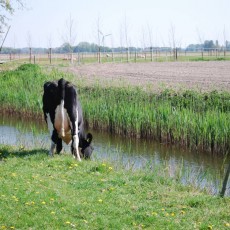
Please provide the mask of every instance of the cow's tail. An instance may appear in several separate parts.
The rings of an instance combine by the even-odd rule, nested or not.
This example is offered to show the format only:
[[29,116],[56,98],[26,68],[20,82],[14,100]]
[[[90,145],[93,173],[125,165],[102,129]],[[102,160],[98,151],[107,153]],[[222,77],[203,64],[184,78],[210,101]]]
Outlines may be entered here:
[[64,111],[64,107],[65,91],[65,87],[66,81],[62,78],[58,81],[59,95],[60,101],[61,117],[61,136],[64,137],[65,135],[64,124],[64,120],[65,118],[64,119],[65,114]]

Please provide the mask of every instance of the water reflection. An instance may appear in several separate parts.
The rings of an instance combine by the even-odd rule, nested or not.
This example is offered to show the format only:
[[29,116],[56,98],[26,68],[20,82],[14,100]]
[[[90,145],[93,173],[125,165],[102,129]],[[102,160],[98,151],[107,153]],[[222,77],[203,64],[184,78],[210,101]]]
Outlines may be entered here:
[[[189,183],[201,188],[205,188],[213,194],[217,194],[219,192],[227,165],[230,159],[223,159],[223,157],[200,153],[182,150],[174,146],[166,146],[155,142],[151,140],[139,140],[121,137],[117,135],[112,135],[107,133],[96,131],[91,131],[94,137],[94,149],[93,157],[101,160],[106,159],[112,161],[118,161],[123,163],[127,169],[136,169],[146,167],[154,169],[158,164],[163,164],[167,170],[170,176],[180,176],[182,183],[186,184]],[[5,116],[0,115],[0,144],[14,145],[19,146],[23,145],[27,148],[43,148],[48,150],[50,145],[50,140],[47,128],[45,122],[26,119],[26,120],[13,117]],[[70,152],[69,146],[64,145],[64,151]],[[230,187],[227,188],[226,195],[230,196]]]

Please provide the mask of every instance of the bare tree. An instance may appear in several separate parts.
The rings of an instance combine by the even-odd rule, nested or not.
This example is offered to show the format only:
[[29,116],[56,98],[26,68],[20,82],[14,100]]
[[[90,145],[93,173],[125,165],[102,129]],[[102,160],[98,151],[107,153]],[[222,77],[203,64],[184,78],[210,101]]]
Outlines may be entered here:
[[3,45],[7,36],[10,29],[10,26],[9,26],[7,31],[3,39],[2,43],[0,47],[0,52],[1,52]]
[[76,41],[76,36],[77,38],[76,31],[74,20],[71,15],[70,13],[69,17],[70,18],[66,20],[65,25],[65,30],[62,38],[63,38],[64,43],[68,46],[68,51],[70,55],[70,60],[72,64],[73,62],[73,47]]
[[[0,0],[0,32],[2,32],[8,24],[10,14],[12,16],[15,11],[15,9],[23,9],[25,7],[24,0],[10,0],[12,1],[6,0]],[[15,5],[16,3],[16,7]]]
[[123,47],[123,40],[124,38],[123,27],[121,23],[120,28],[120,38],[119,36],[120,40],[120,47]]
[[47,48],[52,48],[52,42],[53,38],[52,40],[52,35],[50,34],[47,38]]
[[120,27],[120,31],[119,36],[121,51],[121,62],[123,58],[123,49],[124,43],[123,45],[124,41],[123,42],[124,39],[123,26],[121,22]]
[[[149,25],[148,23],[148,28],[149,42],[149,46],[151,54],[151,61],[153,61],[153,42],[152,39],[153,41],[152,36],[152,30]],[[157,55],[156,56],[157,58]]]
[[224,52],[224,56],[226,56],[227,43],[226,36],[226,32],[225,27],[224,25],[223,34],[223,42]]
[[29,60],[31,64],[32,60],[32,39],[30,31],[28,31],[27,34],[27,45],[29,49],[29,53],[30,55],[29,56]]
[[32,46],[32,37],[30,31],[28,31],[27,34],[27,44],[28,48],[31,48]]
[[96,22],[96,37],[98,48],[98,62],[101,63],[101,40],[102,42],[101,37],[101,33],[102,35],[101,28],[101,20],[99,15]]
[[153,37],[152,29],[148,23],[148,27],[147,25],[148,29],[149,43],[149,47],[152,47],[153,45],[153,39],[152,35]]
[[177,59],[176,49],[176,45],[175,30],[175,26],[171,23],[169,31],[169,44],[170,46],[173,50],[173,54],[175,59]]
[[169,42],[170,48],[171,46],[174,50],[176,47],[176,38],[175,29],[175,25],[174,25],[171,23],[169,30]]
[[47,43],[48,53],[48,57],[50,61],[50,65],[52,61],[52,36],[51,33],[47,39]]
[[202,34],[201,33],[199,29],[198,28],[196,29],[198,37],[198,41],[200,44],[204,44],[204,35]]
[[111,33],[107,34],[104,33],[102,29],[101,23],[101,19],[99,15],[96,22],[97,36],[98,52],[98,62],[101,63],[101,58],[102,46],[103,48],[103,54],[105,51],[105,41],[106,37],[113,35]]
[[142,53],[138,55],[137,56],[141,58],[146,58],[145,47],[146,49],[146,35],[144,27],[142,27],[141,37],[140,38],[140,42],[142,50]]
[[130,41],[128,35],[128,27],[126,14],[125,13],[124,22],[124,34],[126,46],[127,52],[127,62],[129,62],[129,51]]
[[181,41],[177,40],[176,37],[176,32],[175,25],[174,25],[171,23],[169,31],[169,43],[171,48],[172,46],[174,54],[174,58],[177,59],[177,47],[180,47],[181,45]]
[[96,24],[97,32],[97,42],[99,48],[101,45],[101,21],[100,16],[98,16]]
[[74,21],[70,13],[69,19],[66,20],[65,24],[65,28],[66,28],[63,35],[63,39],[66,44],[67,46],[68,44],[68,50],[71,56],[71,64],[73,61],[73,57],[72,53],[73,51],[73,47],[75,43],[77,35],[76,34],[76,30]]
[[204,39],[204,35],[202,34],[201,33],[197,27],[198,42],[199,40],[199,42],[202,46],[201,52],[202,58],[203,59],[204,54],[203,49]]
[[141,39],[142,43],[142,49],[144,50],[146,47],[146,36],[144,28],[142,28],[142,35]]
[[124,33],[126,45],[127,49],[129,46],[128,31],[128,27],[126,14],[125,13],[124,22]]

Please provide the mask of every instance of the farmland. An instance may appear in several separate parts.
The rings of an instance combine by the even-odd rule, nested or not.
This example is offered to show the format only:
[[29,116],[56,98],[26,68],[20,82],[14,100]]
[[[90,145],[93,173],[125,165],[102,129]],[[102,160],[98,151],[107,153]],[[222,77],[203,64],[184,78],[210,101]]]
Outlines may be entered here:
[[125,63],[115,63],[101,64],[82,65],[74,67],[69,67],[65,69],[71,71],[86,82],[92,82],[94,79],[104,84],[111,84],[111,80],[115,85],[129,85],[147,87],[155,91],[159,91],[163,88],[186,89],[184,88],[204,91],[221,90],[230,91],[230,65],[228,61],[214,61],[209,62],[171,62]]

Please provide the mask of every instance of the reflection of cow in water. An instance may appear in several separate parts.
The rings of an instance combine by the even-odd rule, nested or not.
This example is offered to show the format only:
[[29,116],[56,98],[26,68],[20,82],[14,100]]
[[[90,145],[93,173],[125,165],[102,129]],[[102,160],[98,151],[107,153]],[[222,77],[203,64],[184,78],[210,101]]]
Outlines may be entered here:
[[78,148],[79,146],[81,149],[81,155],[85,158],[90,158],[93,148],[91,145],[92,138],[92,134],[89,133],[85,136],[83,117],[81,105],[78,99],[77,92],[76,88],[69,82],[63,79],[63,78],[58,81],[48,82],[44,83],[43,106],[43,110],[45,119],[48,125],[51,137],[51,146],[49,154],[52,156],[56,148],[57,153],[60,153],[62,149],[62,140],[68,144],[72,141],[71,148],[72,154],[80,161],[81,159]]

